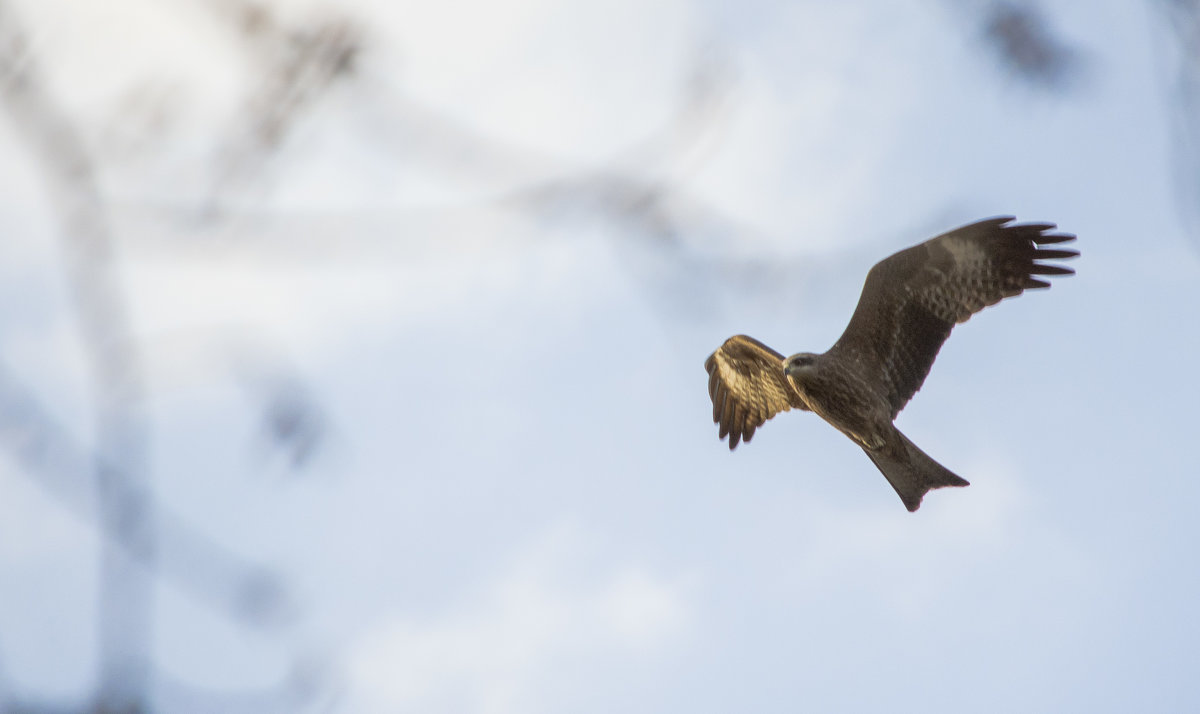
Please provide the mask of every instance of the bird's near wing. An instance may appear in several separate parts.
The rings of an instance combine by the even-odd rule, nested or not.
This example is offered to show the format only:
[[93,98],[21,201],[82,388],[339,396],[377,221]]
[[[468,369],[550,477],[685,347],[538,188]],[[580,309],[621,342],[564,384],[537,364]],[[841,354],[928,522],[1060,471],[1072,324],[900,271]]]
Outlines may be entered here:
[[1012,224],[1015,218],[1007,215],[969,224],[897,253],[876,264],[869,272],[858,305],[845,331],[830,351],[876,371],[880,392],[887,396],[894,419],[923,383],[941,347],[954,325],[965,321],[981,309],[1030,289],[1050,287],[1048,282],[1035,276],[1070,275],[1074,270],[1038,261],[1077,257],[1075,250],[1038,247],[1075,240],[1075,235],[1049,232],[1057,226],[1048,223]]
[[741,439],[749,443],[758,427],[780,412],[794,408],[807,409],[788,382],[783,370],[783,356],[751,337],[738,335],[727,339],[704,363],[709,375],[709,393],[713,403],[713,421],[719,425],[719,438],[729,437],[729,449],[734,450]]

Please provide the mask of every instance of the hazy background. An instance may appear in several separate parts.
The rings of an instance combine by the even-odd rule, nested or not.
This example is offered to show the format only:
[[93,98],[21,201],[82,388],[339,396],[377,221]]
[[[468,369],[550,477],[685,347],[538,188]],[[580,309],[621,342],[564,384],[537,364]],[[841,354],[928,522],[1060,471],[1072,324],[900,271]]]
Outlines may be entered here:
[[[0,575],[0,712],[406,712],[1191,711],[1199,708],[1200,470],[1191,455],[1200,401],[1200,3],[1178,0],[1071,2],[612,0],[249,2],[242,0],[0,0]],[[898,426],[972,487],[934,493],[911,515],[859,449],[811,414],[782,415],[732,455],[715,435],[702,361],[730,334],[750,333],[784,353],[825,350],[845,327],[868,267],[892,252],[975,218],[1010,213],[1079,234],[1078,275],[984,313],[957,330]]]

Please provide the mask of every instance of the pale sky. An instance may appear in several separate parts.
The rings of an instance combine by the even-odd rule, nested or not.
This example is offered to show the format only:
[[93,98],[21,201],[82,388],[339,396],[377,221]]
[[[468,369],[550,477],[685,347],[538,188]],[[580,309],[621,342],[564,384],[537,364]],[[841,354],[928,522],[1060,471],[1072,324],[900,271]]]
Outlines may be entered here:
[[[1200,321],[1200,237],[1186,232],[1172,179],[1170,35],[1146,2],[1043,3],[1050,25],[1082,53],[1088,70],[1077,88],[1060,95],[1026,85],[993,63],[969,12],[931,1],[818,3],[610,0],[270,3],[289,22],[342,13],[368,32],[361,76],[315,104],[223,222],[196,220],[254,89],[245,47],[204,2],[15,2],[52,91],[93,150],[121,253],[121,277],[147,367],[155,491],[164,504],[223,546],[282,571],[298,604],[296,620],[268,635],[246,630],[169,583],[157,589],[154,658],[164,677],[218,689],[269,686],[298,659],[320,661],[345,712],[537,712],[1188,711],[1198,708],[1200,469],[1185,454],[1194,437]],[[1009,213],[1078,234],[1077,276],[987,310],[956,330],[898,425],[919,446],[973,485],[934,493],[911,515],[861,451],[813,414],[782,414],[731,455],[712,424],[702,361],[730,334],[749,333],[786,354],[827,349],[846,324],[869,266],[892,252],[976,218]],[[0,691],[70,701],[95,683],[95,532],[8,459],[0,467]],[[42,177],[9,121],[0,122],[0,332],[5,366],[86,442],[88,377]],[[256,442],[260,426],[237,376],[245,354],[284,361],[322,401],[332,426],[328,444],[300,476]],[[674,245],[639,222],[614,220],[605,194],[533,194],[543,181],[599,175],[668,184]],[[682,149],[663,139],[695,66],[719,66],[720,98]]]

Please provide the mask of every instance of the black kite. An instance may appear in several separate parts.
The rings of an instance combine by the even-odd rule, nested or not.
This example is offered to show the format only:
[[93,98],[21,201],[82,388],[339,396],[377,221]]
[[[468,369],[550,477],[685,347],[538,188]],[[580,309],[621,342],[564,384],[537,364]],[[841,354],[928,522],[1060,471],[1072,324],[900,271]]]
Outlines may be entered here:
[[800,353],[787,358],[751,337],[732,336],[706,360],[714,419],[732,451],[740,441],[749,442],[757,429],[778,413],[794,408],[814,412],[860,446],[889,481],[909,511],[917,510],[925,493],[934,488],[970,485],[920,450],[894,426],[893,421],[923,383],[941,347],[953,328],[984,308],[1029,289],[1048,288],[1050,283],[1035,276],[1072,275],[1072,269],[1037,261],[1076,258],[1077,250],[1038,247],[1072,241],[1074,235],[1052,232],[1057,226],[1045,223],[1015,224],[1012,216],[985,219],[948,232],[886,258],[869,271],[858,305],[841,338],[824,354]]

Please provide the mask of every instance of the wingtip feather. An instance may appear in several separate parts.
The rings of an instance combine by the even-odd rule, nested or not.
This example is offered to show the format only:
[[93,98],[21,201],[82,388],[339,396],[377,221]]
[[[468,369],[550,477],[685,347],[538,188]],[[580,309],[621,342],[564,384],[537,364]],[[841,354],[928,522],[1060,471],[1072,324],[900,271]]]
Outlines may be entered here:
[[1031,275],[1072,275],[1076,272],[1071,268],[1062,266],[1039,264],[1035,263],[1029,271]]
[[1048,260],[1065,259],[1071,259],[1079,256],[1079,251],[1071,249],[1035,249],[1033,254],[1034,259]]
[[1064,233],[1043,233],[1035,238],[1034,242],[1041,245],[1057,244],[1071,242],[1077,239],[1076,234]]

